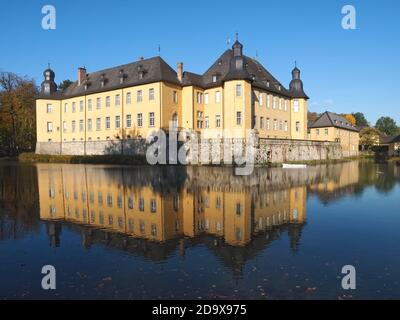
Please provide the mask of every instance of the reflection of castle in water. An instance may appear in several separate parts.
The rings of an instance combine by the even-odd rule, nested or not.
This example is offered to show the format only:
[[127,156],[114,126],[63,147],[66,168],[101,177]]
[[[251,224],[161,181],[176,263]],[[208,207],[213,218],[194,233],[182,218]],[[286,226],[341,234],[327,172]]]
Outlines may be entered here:
[[234,177],[230,168],[191,167],[186,168],[176,167],[151,168],[147,167],[130,168],[94,166],[60,165],[37,165],[40,200],[40,217],[47,222],[48,233],[53,246],[60,245],[61,221],[70,227],[81,232],[83,244],[88,247],[92,243],[101,243],[128,251],[155,260],[163,260],[178,247],[183,256],[186,247],[200,242],[205,245],[233,268],[238,271],[245,261],[253,257],[284,232],[289,235],[291,248],[296,251],[299,244],[302,229],[306,221],[306,206],[307,190],[314,191],[330,189],[335,190],[358,182],[358,163],[351,163],[338,166],[315,167],[305,170],[259,169],[250,177]]

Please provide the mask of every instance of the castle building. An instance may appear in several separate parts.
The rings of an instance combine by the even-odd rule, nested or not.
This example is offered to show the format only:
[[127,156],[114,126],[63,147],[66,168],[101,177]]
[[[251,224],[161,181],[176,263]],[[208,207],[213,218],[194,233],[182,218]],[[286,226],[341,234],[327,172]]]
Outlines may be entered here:
[[359,154],[359,129],[351,124],[348,120],[341,116],[331,112],[325,112],[312,124],[310,126],[310,139],[314,141],[327,141],[336,142],[340,143],[343,155],[343,156],[347,157],[356,156]]
[[299,68],[292,70],[292,79],[288,89],[269,73],[258,61],[243,54],[243,45],[237,40],[230,49],[225,51],[203,75],[184,71],[182,62],[177,64],[177,70],[172,69],[161,57],[155,57],[100,71],[89,73],[83,68],[78,68],[78,80],[62,91],[57,90],[54,72],[48,68],[44,73],[45,79],[42,85],[41,93],[36,102],[37,122],[37,143],[36,152],[46,154],[97,154],[106,153],[107,147],[114,141],[127,141],[139,138],[146,138],[150,133],[161,129],[167,131],[172,127],[178,129],[190,129],[200,133],[208,134],[210,138],[222,138],[224,130],[233,130],[234,138],[247,139],[249,130],[254,129],[259,138],[276,139],[307,139],[307,96],[304,91]]

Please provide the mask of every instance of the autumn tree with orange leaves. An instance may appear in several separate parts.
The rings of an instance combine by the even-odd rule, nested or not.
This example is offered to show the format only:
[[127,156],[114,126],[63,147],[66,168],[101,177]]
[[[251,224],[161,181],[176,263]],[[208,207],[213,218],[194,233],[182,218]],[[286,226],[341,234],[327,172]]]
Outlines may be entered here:
[[35,84],[33,80],[21,77],[13,73],[3,71],[0,75],[0,156],[9,155],[16,155],[23,151],[31,151],[35,149],[36,135],[35,98],[38,92]]

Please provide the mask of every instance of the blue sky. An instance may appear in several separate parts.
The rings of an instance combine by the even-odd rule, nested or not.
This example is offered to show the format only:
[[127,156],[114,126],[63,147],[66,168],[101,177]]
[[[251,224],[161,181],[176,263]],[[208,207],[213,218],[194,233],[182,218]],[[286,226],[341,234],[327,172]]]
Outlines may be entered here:
[[[301,70],[306,92],[310,97],[309,110],[320,112],[328,110],[340,113],[362,111],[373,124],[382,115],[390,115],[400,124],[400,106],[398,95],[399,89],[396,85],[400,78],[400,0],[352,0],[344,1],[334,0],[230,1],[127,1],[122,0],[104,1],[60,1],[56,0],[38,1],[0,1],[0,70],[13,72],[33,78],[40,84],[43,71],[49,61],[56,74],[56,82],[67,79],[76,80],[78,66],[86,66],[89,72],[137,60],[141,56],[147,58],[158,54],[157,47],[161,45],[161,56],[175,69],[177,61],[184,61],[184,69],[202,74],[227,47],[227,38],[234,39],[237,30],[246,55],[255,57],[257,51],[259,61],[287,87],[290,80],[291,72],[296,59]],[[57,29],[44,31],[41,27],[41,8],[48,3],[54,5],[57,11]],[[355,6],[357,14],[357,30],[344,30],[341,26],[341,8],[348,3]]]

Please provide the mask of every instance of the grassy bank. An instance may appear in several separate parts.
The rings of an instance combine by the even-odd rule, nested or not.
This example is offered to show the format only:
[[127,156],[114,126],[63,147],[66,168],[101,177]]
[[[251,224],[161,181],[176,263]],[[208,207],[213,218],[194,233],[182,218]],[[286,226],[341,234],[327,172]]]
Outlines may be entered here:
[[[54,163],[77,164],[104,164],[127,165],[148,165],[145,156],[133,156],[111,155],[91,155],[83,156],[61,155],[41,155],[33,153],[23,153],[18,156],[18,158],[13,159],[25,163]],[[372,159],[370,156],[359,156],[357,157],[352,157],[340,159],[324,160],[296,161],[290,161],[284,162],[290,164],[305,164],[311,166],[325,164],[336,164],[355,160]],[[282,167],[282,163],[266,163],[255,165],[258,167]],[[400,158],[396,159],[400,161]]]
[[94,155],[80,156],[58,155],[41,155],[33,153],[23,153],[19,155],[18,160],[25,163],[55,163],[78,164],[108,164],[131,165],[142,165],[147,164],[145,156],[133,156],[111,155]]

